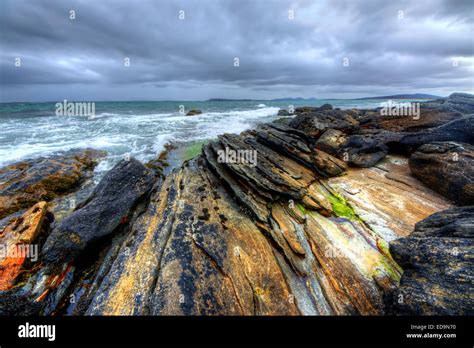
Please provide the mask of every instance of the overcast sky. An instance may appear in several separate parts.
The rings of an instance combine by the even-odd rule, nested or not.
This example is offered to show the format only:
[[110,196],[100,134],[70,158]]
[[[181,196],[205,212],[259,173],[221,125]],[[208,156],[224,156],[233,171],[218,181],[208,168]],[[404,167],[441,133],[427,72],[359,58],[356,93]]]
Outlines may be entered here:
[[[474,60],[474,1],[440,0],[393,1],[315,0],[311,1],[241,0],[150,1],[144,0],[83,0],[0,0],[0,45],[1,101],[116,100],[200,100],[213,97],[262,99],[284,97],[348,98],[400,93],[425,93],[447,95],[455,91],[473,92]],[[234,66],[237,58],[240,66]]]

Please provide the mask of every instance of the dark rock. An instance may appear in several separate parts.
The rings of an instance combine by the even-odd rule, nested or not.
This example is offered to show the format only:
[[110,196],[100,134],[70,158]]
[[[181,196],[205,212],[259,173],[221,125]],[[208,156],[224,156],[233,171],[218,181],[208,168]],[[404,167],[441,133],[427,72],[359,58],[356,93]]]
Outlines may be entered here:
[[398,132],[418,132],[440,126],[454,120],[461,118],[463,116],[458,112],[447,111],[447,112],[436,109],[426,108],[420,108],[420,112],[419,116],[381,116],[380,113],[372,116],[371,125],[384,130]]
[[426,108],[438,110],[442,112],[458,112],[464,114],[470,114],[474,113],[474,95],[465,93],[453,93],[447,98],[441,99],[424,103],[423,106]]
[[341,175],[346,172],[347,168],[347,164],[343,161],[323,151],[315,149],[312,156],[313,162],[317,169],[319,173],[321,173],[326,177],[332,177]]
[[460,205],[469,205],[474,204],[474,146],[465,143],[449,142],[434,142],[420,146],[410,157],[409,163],[412,174],[429,187]]
[[59,264],[73,259],[90,244],[99,239],[110,234],[129,217],[130,212],[140,199],[150,191],[154,181],[154,175],[138,161],[132,158],[128,161],[123,160],[106,174],[82,207],[63,220],[51,233],[46,241],[42,251],[43,261],[50,264]]
[[295,114],[300,114],[310,112],[314,112],[319,110],[319,108],[317,107],[304,106],[302,107],[296,107],[295,110]]
[[340,147],[347,141],[347,136],[342,132],[338,130],[332,129],[328,129],[322,134],[315,144],[316,149],[323,151],[333,156],[338,156],[340,151]]
[[390,252],[395,260],[404,270],[399,287],[388,292],[385,297],[385,302],[388,313],[400,315],[474,315],[474,269],[471,264],[474,256],[474,244],[472,222],[474,218],[474,206],[469,206],[450,209],[436,213],[416,224],[414,231],[409,237],[398,239],[390,243]]
[[474,214],[474,206],[467,206],[465,207],[453,208],[436,213],[417,223],[415,229],[410,237],[428,238],[429,237],[442,237],[465,238],[474,238],[473,218]]
[[105,152],[91,149],[83,150],[72,150],[65,152],[59,153],[48,158],[41,158],[19,162],[0,169],[0,219],[22,209],[28,208],[40,201],[50,201],[55,198],[70,192],[77,188],[92,172],[99,159],[105,155]]
[[382,129],[387,131],[407,133],[425,131],[429,129],[441,126],[451,121],[453,121],[473,112],[469,112],[470,108],[468,106],[463,110],[457,102],[457,97],[452,98],[448,98],[435,101],[426,102],[420,104],[419,114],[397,115],[384,115],[382,108],[367,110],[359,110],[359,115],[355,118],[360,122],[361,128]]
[[[295,303],[287,301],[290,292],[282,271],[273,255],[273,249],[249,217],[242,211],[229,192],[219,182],[218,178],[206,168],[205,162],[197,160],[189,161],[187,166],[167,176],[162,187],[153,194],[148,209],[135,223],[132,233],[126,241],[127,248],[121,249],[110,270],[103,279],[86,312],[93,315],[293,315],[299,313]],[[208,217],[204,220],[198,217],[203,213]],[[199,205],[192,205],[192,201],[198,201]]]
[[202,114],[202,111],[198,109],[193,109],[189,111],[186,114],[186,116],[192,116]]
[[282,153],[299,161],[307,166],[312,166],[311,150],[308,146],[305,137],[298,133],[293,133],[286,128],[284,128],[272,125],[260,125],[254,134],[255,134],[259,142],[263,143],[268,147]]
[[323,111],[332,110],[333,108],[331,104],[323,104],[323,105],[319,107],[319,111]]
[[0,316],[25,316],[38,315],[39,311],[41,310],[42,304],[31,300],[31,292],[20,287],[4,291],[0,291]]
[[452,121],[438,127],[415,133],[411,133],[403,136],[399,142],[400,146],[404,148],[409,152],[413,152],[421,145],[437,141],[453,141],[465,143],[474,144],[474,115],[469,115]]
[[290,122],[290,126],[303,132],[310,137],[317,138],[325,131],[329,128],[340,130],[346,133],[350,133],[357,129],[359,122],[356,120],[346,112],[342,110],[332,110],[322,111],[316,110],[318,111],[305,112],[297,116]]
[[374,165],[388,154],[389,148],[379,138],[365,135],[351,135],[341,147],[340,154],[349,164],[359,167],[370,167]]
[[284,109],[281,109],[279,110],[277,115],[280,116],[291,116],[291,114],[289,113],[290,112]]

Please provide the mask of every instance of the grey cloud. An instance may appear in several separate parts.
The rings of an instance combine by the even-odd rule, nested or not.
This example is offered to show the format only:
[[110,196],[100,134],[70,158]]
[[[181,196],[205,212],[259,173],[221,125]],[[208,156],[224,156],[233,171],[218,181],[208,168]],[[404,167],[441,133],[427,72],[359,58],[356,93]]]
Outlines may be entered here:
[[[285,96],[358,96],[362,93],[381,94],[385,92],[426,92],[447,94],[451,91],[473,91],[473,1],[440,0],[426,1],[351,1],[347,0],[317,1],[244,0],[224,1],[209,0],[197,1],[128,1],[124,0],[88,1],[3,0],[0,6],[0,72],[2,88],[0,100],[35,99],[35,89],[39,99],[57,100],[66,88],[72,95],[68,98],[109,99],[123,99],[140,94],[136,97],[182,99],[184,94],[190,99],[214,97],[243,97],[266,98]],[[16,56],[23,60],[20,68],[13,66]],[[76,20],[69,20],[70,9],[76,10]],[[124,67],[124,57],[130,57],[131,67]],[[241,60],[237,69],[232,64],[235,56]],[[180,9],[185,11],[185,20],[178,19]],[[289,9],[294,11],[294,20],[288,19]],[[341,64],[346,56],[349,60],[349,67]],[[403,18],[399,19],[399,11],[403,11]]]

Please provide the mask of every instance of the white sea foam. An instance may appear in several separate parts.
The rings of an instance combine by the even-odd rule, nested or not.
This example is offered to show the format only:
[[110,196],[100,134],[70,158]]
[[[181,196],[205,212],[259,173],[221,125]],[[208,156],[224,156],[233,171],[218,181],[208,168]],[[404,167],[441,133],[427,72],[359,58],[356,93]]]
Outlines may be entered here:
[[190,117],[177,113],[165,113],[131,114],[104,112],[98,114],[92,120],[85,117],[61,117],[55,116],[35,117],[1,120],[2,134],[0,141],[0,166],[25,159],[51,155],[53,153],[63,150],[88,147],[108,151],[108,157],[96,168],[96,172],[103,172],[109,169],[128,153],[142,161],[147,161],[155,157],[164,147],[166,143],[176,141],[184,142],[200,140],[212,139],[223,133],[239,133],[252,127],[258,123],[270,121],[278,113],[279,107],[267,107],[261,103],[257,109],[245,110],[230,110],[222,112],[206,112],[202,114]]

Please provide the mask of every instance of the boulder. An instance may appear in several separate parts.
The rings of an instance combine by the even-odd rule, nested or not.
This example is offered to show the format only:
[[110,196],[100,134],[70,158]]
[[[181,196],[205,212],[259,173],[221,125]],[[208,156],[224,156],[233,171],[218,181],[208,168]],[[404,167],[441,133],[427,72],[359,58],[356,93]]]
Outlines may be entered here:
[[91,149],[83,150],[72,150],[65,152],[59,153],[47,158],[41,158],[23,161],[5,167],[0,170],[0,219],[17,211],[28,208],[40,201],[50,201],[55,198],[70,192],[75,189],[89,176],[101,157],[105,156],[105,152]]
[[310,112],[314,112],[320,109],[318,107],[304,106],[302,107],[296,107],[295,110],[295,114],[300,114]]
[[438,127],[467,115],[474,113],[474,95],[459,93],[453,93],[450,97],[432,101],[421,103],[419,115],[406,115],[402,116],[388,115],[382,115],[382,109],[380,108],[373,110],[361,110],[361,116],[357,119],[361,122],[361,127],[368,128],[376,128],[394,132],[416,132],[425,131],[432,128]]
[[353,135],[348,137],[346,141],[342,146],[339,152],[348,163],[357,167],[370,167],[374,165],[382,159],[388,154],[389,150],[388,146],[376,136],[368,135]]
[[474,113],[474,95],[465,93],[453,93],[447,98],[440,99],[424,103],[423,106],[428,109],[438,110],[445,113],[453,112],[457,113],[466,114],[470,114]]
[[333,108],[334,107],[330,104],[328,104],[326,103],[319,107],[319,111],[323,111],[332,110]]
[[397,145],[406,152],[410,153],[415,151],[421,145],[437,141],[453,141],[467,143],[474,145],[474,115],[468,115],[449,122],[438,127],[428,129],[423,131],[403,134]]
[[73,213],[52,230],[42,249],[42,261],[49,264],[60,264],[72,260],[89,245],[103,237],[110,235],[121,224],[126,223],[133,208],[151,189],[155,177],[150,170],[138,161],[132,158],[128,161],[123,160],[107,173],[94,190],[90,197]]
[[316,139],[325,131],[330,128],[340,130],[346,133],[350,133],[357,129],[359,122],[346,112],[342,110],[325,110],[323,111],[319,110],[305,112],[298,115],[290,122],[290,126],[305,133],[308,136]]
[[471,262],[474,257],[474,244],[472,223],[474,219],[474,206],[467,206],[454,208],[436,213],[416,224],[414,232],[408,237],[395,240],[390,243],[390,252],[395,260],[404,270],[399,287],[388,291],[385,297],[386,310],[389,314],[404,315],[474,315],[474,269]]
[[474,204],[474,146],[469,144],[454,142],[433,142],[419,147],[409,158],[409,163],[412,174],[429,187],[455,202],[459,205],[470,205]]
[[186,116],[192,116],[202,114],[202,111],[198,109],[193,109],[189,111],[186,114]]
[[338,156],[341,146],[347,141],[347,137],[342,131],[334,129],[328,129],[318,139],[315,144],[316,149],[323,151],[333,156]]
[[313,157],[313,162],[317,169],[319,173],[323,173],[324,177],[329,177],[338,176],[344,174],[347,170],[347,164],[343,161],[325,152],[320,150],[314,149],[312,159]]
[[277,115],[280,116],[291,116],[291,115],[288,110],[282,109],[279,110]]

